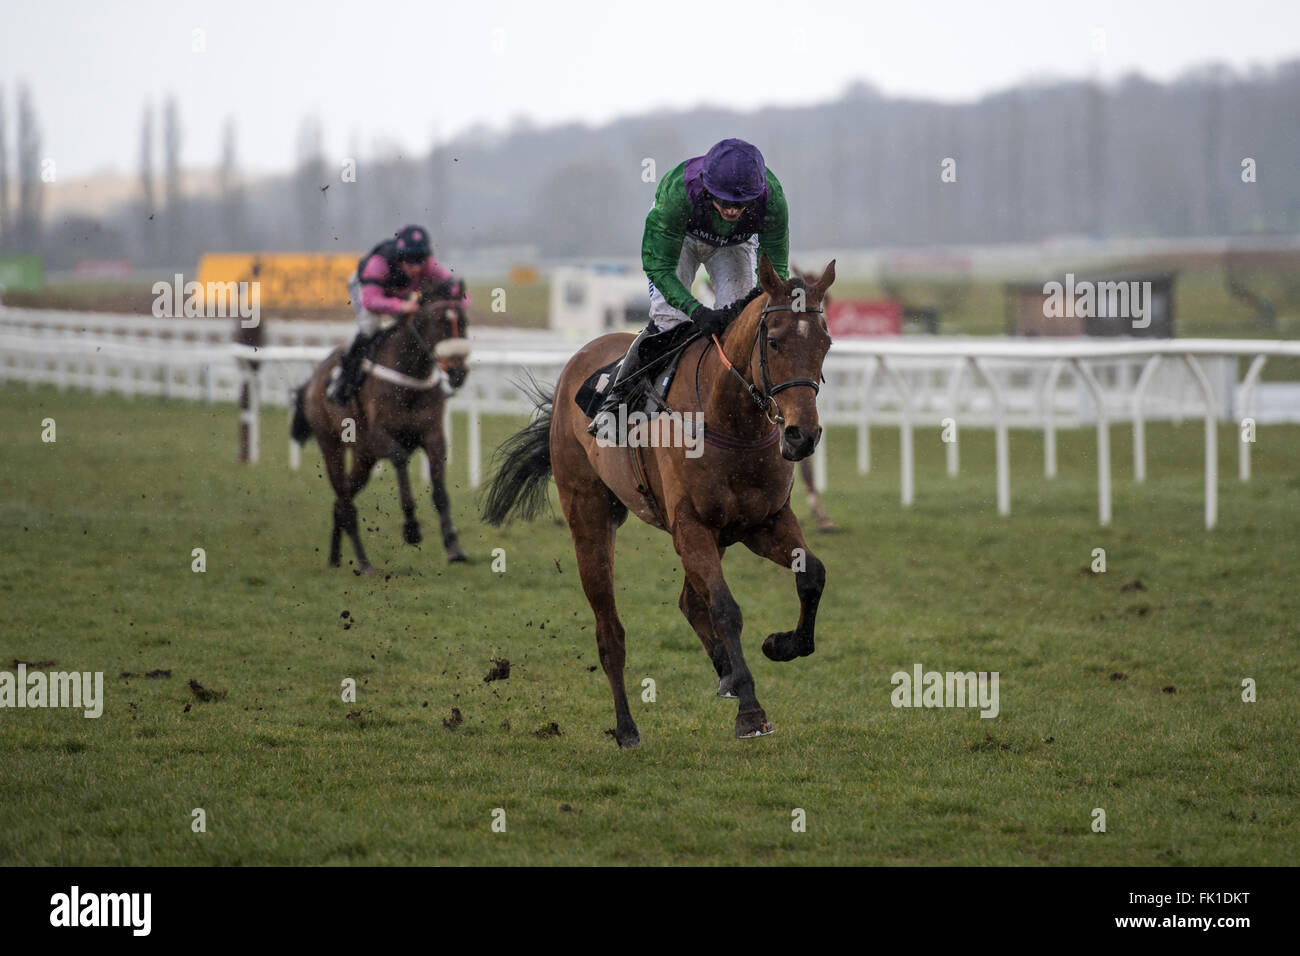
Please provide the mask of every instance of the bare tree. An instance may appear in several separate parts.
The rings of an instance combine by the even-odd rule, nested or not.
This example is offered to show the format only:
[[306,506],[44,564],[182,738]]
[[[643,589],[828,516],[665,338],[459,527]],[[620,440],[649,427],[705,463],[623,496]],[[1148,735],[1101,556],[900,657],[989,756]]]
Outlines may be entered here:
[[154,181],[153,158],[153,117],[151,108],[147,103],[142,116],[139,160],[141,193],[138,210],[139,232],[141,238],[139,247],[143,259],[150,264],[156,264],[154,258],[157,243],[156,198]]
[[184,204],[180,181],[180,154],[181,136],[177,104],[174,96],[169,96],[164,104],[163,121],[164,165],[164,183],[166,207],[166,232],[168,240],[167,251],[173,261],[182,254],[184,239],[187,234]]
[[325,219],[323,206],[328,200],[328,183],[325,178],[323,150],[323,134],[321,121],[316,115],[304,118],[299,128],[298,145],[298,164],[294,186],[297,195],[300,227],[299,241],[303,250],[312,250],[318,247]]
[[19,90],[18,134],[18,182],[19,186],[18,245],[21,250],[34,253],[40,251],[41,233],[41,217],[43,198],[40,162],[40,136],[29,89],[23,85]]
[[[354,180],[346,183],[340,178],[340,187],[344,201],[344,230],[347,242],[353,247],[359,247],[366,241],[365,236],[366,231],[364,222],[366,181],[361,171],[359,138],[355,130],[350,136],[348,157],[354,165],[352,171]],[[339,168],[340,174],[342,170],[341,164]]]
[[233,117],[226,119],[223,129],[221,160],[219,170],[219,202],[222,240],[227,249],[237,249],[244,243],[245,215],[243,187],[238,170],[237,159],[237,131]]
[[0,87],[0,251],[4,251],[10,243],[12,228],[10,217],[8,171],[7,123],[6,119],[4,90]]

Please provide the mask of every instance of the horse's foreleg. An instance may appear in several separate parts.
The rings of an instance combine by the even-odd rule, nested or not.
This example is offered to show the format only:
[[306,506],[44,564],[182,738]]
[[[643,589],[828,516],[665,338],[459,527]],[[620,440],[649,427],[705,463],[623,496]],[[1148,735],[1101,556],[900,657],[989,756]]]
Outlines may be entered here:
[[756,697],[753,677],[746,664],[741,647],[742,614],[722,575],[720,551],[715,533],[706,527],[692,514],[679,511],[673,529],[674,544],[686,573],[688,587],[707,601],[709,619],[714,634],[722,639],[730,661],[731,690],[739,697],[739,710],[736,722],[736,737],[747,738],[773,733],[773,728]]
[[425,434],[424,447],[429,463],[432,488],[432,500],[439,517],[442,537],[448,560],[453,562],[468,561],[468,556],[458,543],[458,533],[453,521],[450,504],[445,485],[445,462],[446,456],[445,441],[441,431],[442,418],[440,414],[434,417],[434,426]]
[[700,639],[716,671],[719,681],[717,693],[718,697],[735,699],[736,695],[732,688],[732,670],[730,658],[724,641],[718,638],[713,629],[707,601],[693,590],[688,579],[684,582],[678,605]]
[[408,473],[409,452],[399,450],[390,456],[396,473],[401,506],[404,517],[403,536],[405,542],[411,545],[420,545],[422,538],[420,527],[415,515],[415,505]]
[[796,517],[787,502],[786,507],[766,523],[745,536],[742,540],[751,550],[781,566],[794,571],[797,591],[800,601],[800,615],[795,630],[769,634],[763,644],[763,653],[773,661],[787,661],[814,653],[814,634],[816,614],[825,583],[825,567],[807,547]]
[[560,487],[561,503],[573,538],[581,583],[595,617],[598,654],[612,692],[616,714],[615,738],[620,748],[639,746],[639,733],[630,712],[624,682],[625,652],[625,631],[617,614],[613,581],[613,563],[616,526],[603,488],[568,490]]

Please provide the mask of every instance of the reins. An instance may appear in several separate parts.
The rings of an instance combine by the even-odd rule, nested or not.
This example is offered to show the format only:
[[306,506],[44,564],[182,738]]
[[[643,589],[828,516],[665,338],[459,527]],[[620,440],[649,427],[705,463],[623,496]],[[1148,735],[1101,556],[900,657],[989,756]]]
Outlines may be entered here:
[[[802,386],[811,387],[816,395],[820,389],[820,383],[806,378],[793,379],[775,385],[771,382],[768,361],[766,317],[769,313],[787,311],[791,312],[820,314],[824,311],[821,307],[796,309],[791,305],[774,306],[769,304],[762,310],[754,342],[746,354],[751,354],[758,346],[762,388],[751,382],[728,359],[716,334],[711,337],[723,365],[741,384],[746,390],[756,407],[763,411],[768,421],[775,426],[784,425],[785,421],[774,396],[787,389]],[[697,363],[696,380],[697,401],[703,408],[699,388],[699,364]]]
[[[409,331],[415,339],[419,349],[433,364],[435,368],[445,370],[442,360],[437,356],[435,349],[431,347],[419,330],[413,315],[411,321],[402,323]],[[460,306],[449,301],[448,306],[454,306],[457,313],[450,321],[452,334],[447,338],[452,339],[460,338]],[[430,303],[425,307],[431,310],[441,305],[441,300]]]

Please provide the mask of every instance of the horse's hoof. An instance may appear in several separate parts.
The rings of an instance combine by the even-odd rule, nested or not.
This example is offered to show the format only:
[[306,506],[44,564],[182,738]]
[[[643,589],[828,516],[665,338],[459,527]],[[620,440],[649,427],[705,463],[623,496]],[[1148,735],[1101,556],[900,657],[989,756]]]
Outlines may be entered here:
[[741,739],[749,739],[769,735],[775,732],[775,728],[767,719],[764,711],[760,708],[752,711],[742,711],[738,716],[736,722],[736,738]]
[[842,529],[832,521],[828,519],[822,521],[818,521],[816,525],[816,530],[821,533],[839,533]]
[[468,562],[468,556],[459,545],[454,545],[447,549],[447,555],[449,563]]
[[729,674],[719,680],[717,692],[717,697],[727,699],[736,699],[737,697],[732,688],[732,679]]
[[419,545],[422,541],[422,533],[418,522],[411,522],[403,525],[403,536],[406,543],[410,545]]
[[615,734],[619,749],[633,749],[640,746],[640,741],[638,732],[635,729],[630,732],[622,734]]
[[359,576],[371,576],[376,573],[376,569],[372,565],[366,564],[355,569],[354,573]]
[[795,631],[770,633],[762,644],[763,654],[771,660],[778,662],[787,662],[796,658],[812,653],[811,648],[805,650],[803,645],[796,641]]

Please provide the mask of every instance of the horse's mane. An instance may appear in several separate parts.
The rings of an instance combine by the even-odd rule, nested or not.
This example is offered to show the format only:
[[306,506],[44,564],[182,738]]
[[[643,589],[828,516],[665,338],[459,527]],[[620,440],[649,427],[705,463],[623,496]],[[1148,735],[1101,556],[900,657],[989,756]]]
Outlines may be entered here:
[[765,293],[753,300],[729,326],[723,336],[723,349],[728,359],[739,371],[746,367],[756,334],[763,308],[770,302],[771,296]]

